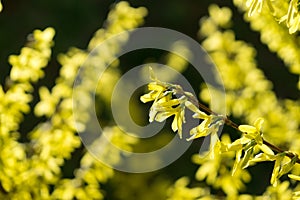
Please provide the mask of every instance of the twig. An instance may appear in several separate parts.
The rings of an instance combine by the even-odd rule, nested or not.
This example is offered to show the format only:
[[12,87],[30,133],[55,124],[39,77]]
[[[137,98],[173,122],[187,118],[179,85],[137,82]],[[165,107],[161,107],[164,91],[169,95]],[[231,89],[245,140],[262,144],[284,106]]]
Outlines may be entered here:
[[[177,94],[185,95],[189,100],[192,103],[196,106],[200,106],[198,107],[209,114],[218,115],[218,113],[216,113],[206,106],[200,103],[194,96],[190,96],[185,94],[184,91],[180,90],[182,91],[176,91]],[[263,139],[263,143],[266,145],[272,150],[277,153],[281,153],[286,152],[286,154],[285,155],[291,159],[297,156],[297,158],[296,163],[300,164],[300,160],[297,154],[287,151],[285,151],[278,147],[274,145]],[[223,116],[224,123],[233,128],[237,130],[242,133],[243,133],[238,127],[240,126],[234,122],[226,116],[224,118]]]

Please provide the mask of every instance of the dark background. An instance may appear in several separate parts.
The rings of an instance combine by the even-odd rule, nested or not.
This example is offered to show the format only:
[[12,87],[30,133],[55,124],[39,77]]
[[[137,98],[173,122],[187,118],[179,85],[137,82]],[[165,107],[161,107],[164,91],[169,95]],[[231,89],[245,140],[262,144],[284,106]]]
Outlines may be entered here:
[[[45,0],[41,1],[35,0],[23,1],[19,0],[13,1],[3,0],[2,3],[4,8],[0,15],[0,63],[1,71],[0,82],[4,84],[4,78],[8,75],[10,67],[7,62],[8,56],[13,53],[18,53],[21,47],[25,44],[27,35],[35,29],[43,29],[50,26],[54,27],[56,31],[55,41],[55,45],[53,49],[53,59],[56,58],[57,54],[65,52],[72,46],[83,48],[87,46],[89,40],[94,32],[102,26],[111,5],[117,1],[89,0],[85,1],[73,0],[65,0],[61,1],[55,0]],[[147,1],[136,0],[128,2],[133,6],[144,6],[148,9],[149,13],[146,19],[145,26],[151,26],[168,28],[176,30],[196,39],[199,26],[199,19],[203,16],[207,15],[207,8],[209,4],[214,3],[223,6],[228,6],[233,8],[234,14],[233,18],[234,22],[233,28],[238,39],[242,39],[252,44],[258,51],[257,59],[259,67],[263,68],[267,77],[275,83],[274,88],[279,97],[297,98],[299,94],[294,83],[297,81],[297,76],[289,74],[281,61],[273,54],[269,52],[266,46],[262,45],[259,41],[259,34],[250,31],[249,25],[244,22],[241,14],[233,6],[231,1],[193,0],[182,1],[178,0],[166,1]],[[59,66],[54,59],[46,69],[47,75],[45,83],[51,84],[51,79],[57,75]]]
[[[56,32],[55,41],[52,58],[53,58],[45,70],[46,74],[45,79],[41,80],[37,85],[45,85],[49,87],[53,87],[55,78],[58,74],[60,67],[56,60],[57,54],[66,52],[72,46],[85,49],[94,32],[102,26],[109,10],[115,1],[91,0],[59,0],[29,0],[25,1],[17,0],[1,0],[4,8],[0,15],[0,83],[3,85],[11,67],[7,61],[9,54],[18,54],[21,48],[26,42],[26,36],[35,29],[43,29],[50,26],[55,28]],[[177,0],[168,1],[142,0],[129,1],[133,7],[144,6],[148,9],[148,16],[146,17],[144,26],[149,26],[169,28],[183,33],[199,41],[197,34],[199,27],[199,19],[207,14],[208,4],[215,3],[221,6],[230,6],[233,10],[233,28],[238,39],[244,40],[252,44],[257,50],[257,58],[258,66],[264,70],[265,74],[274,84],[274,90],[279,98],[290,98],[297,99],[299,96],[299,92],[296,88],[296,84],[298,77],[289,73],[275,54],[269,52],[267,47],[260,43],[259,34],[250,30],[249,25],[243,21],[243,16],[237,9],[233,7],[232,2],[228,0],[221,0],[217,1],[209,0],[187,0],[183,1]],[[192,177],[197,167],[190,164],[190,157],[198,148],[199,142],[196,142],[184,156],[161,172],[166,174],[174,180],[185,175]],[[268,182],[268,177],[265,181],[261,181],[259,176],[253,176],[253,181],[250,183],[249,192],[261,193]],[[130,56],[124,61],[127,67],[141,64],[140,60],[144,60],[148,57],[147,52],[138,54],[140,59],[136,61],[136,56]],[[27,133],[37,122],[28,115],[28,119],[21,127],[21,132]],[[195,80],[188,71],[185,74],[194,86],[197,92],[199,84],[199,80]],[[261,165],[262,174],[270,172],[271,168],[267,165]],[[76,159],[68,162],[68,167],[65,174],[69,173]],[[107,191],[112,189],[108,186]],[[255,186],[259,181],[261,184]],[[156,56],[155,52],[152,56]]]

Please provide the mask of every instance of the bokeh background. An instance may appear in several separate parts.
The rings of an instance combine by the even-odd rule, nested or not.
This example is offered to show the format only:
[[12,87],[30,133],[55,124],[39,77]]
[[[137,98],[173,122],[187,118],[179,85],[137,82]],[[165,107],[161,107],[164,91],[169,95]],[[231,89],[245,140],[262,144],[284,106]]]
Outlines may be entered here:
[[[9,54],[18,54],[20,49],[26,42],[26,36],[35,29],[43,29],[50,26],[56,29],[55,44],[51,61],[46,69],[46,76],[36,86],[45,85],[50,88],[55,84],[55,78],[58,74],[60,66],[56,60],[59,53],[65,53],[71,47],[85,48],[96,30],[105,25],[105,20],[110,8],[117,1],[91,0],[84,1],[74,0],[46,0],[40,1],[36,0],[20,1],[2,0],[4,9],[0,14],[0,83],[4,84],[11,68],[7,61]],[[233,11],[233,26],[237,39],[241,39],[250,43],[257,48],[257,59],[258,65],[265,73],[269,80],[273,82],[274,90],[279,98],[286,98],[297,99],[300,94],[296,87],[298,77],[289,73],[275,54],[270,53],[265,45],[260,42],[258,33],[251,31],[249,25],[243,21],[243,15],[233,5],[231,1],[195,0],[182,1],[178,0],[166,1],[135,0],[128,2],[134,7],[144,6],[149,10],[144,26],[164,27],[181,32],[200,42],[202,38],[198,38],[199,19],[208,14],[208,6],[213,3],[223,6],[231,7]],[[186,153],[168,167],[158,171],[142,174],[130,174],[119,171],[103,188],[106,192],[106,199],[129,199],[133,197],[137,199],[161,199],[170,185],[177,179],[183,176],[193,177],[198,167],[190,161],[191,156],[199,151],[202,140],[196,140],[191,146]],[[122,57],[120,70],[124,72],[148,60],[161,61],[165,52],[157,51],[140,51]],[[253,176],[248,188],[248,193],[260,194],[268,184],[269,180],[260,180],[260,175],[272,172],[272,166],[266,163],[250,171]],[[63,168],[64,177],[73,177],[73,171],[78,165],[82,149],[78,149]],[[34,127],[40,120],[29,114],[21,125],[22,140],[26,141],[26,133]],[[170,139],[174,134],[169,128],[165,133],[136,147],[142,149],[153,144],[159,145],[159,141],[163,138]],[[193,76],[193,71],[188,67],[184,74],[198,94],[199,86],[202,80],[198,77]],[[136,104],[140,104],[141,108],[145,110],[136,120],[141,124],[147,123],[148,117],[147,106],[141,104],[138,100],[139,94],[136,94]],[[35,99],[31,105],[37,104]]]

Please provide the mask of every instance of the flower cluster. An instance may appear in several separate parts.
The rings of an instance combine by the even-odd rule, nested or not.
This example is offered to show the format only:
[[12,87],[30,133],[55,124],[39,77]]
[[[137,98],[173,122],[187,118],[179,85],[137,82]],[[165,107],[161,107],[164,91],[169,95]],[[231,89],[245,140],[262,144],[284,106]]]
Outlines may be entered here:
[[[258,13],[258,15],[262,13],[263,9],[268,11],[264,12],[270,14],[276,19],[280,18],[278,23],[285,21],[290,34],[295,33],[299,28],[300,23],[299,6],[299,1],[297,0],[292,0],[288,3],[285,1],[274,2],[270,0],[247,0],[244,6],[247,10],[249,18],[250,17],[251,17]],[[243,3],[245,2],[241,2],[239,3]]]
[[[43,194],[40,193],[47,188],[46,183],[40,183],[40,190],[37,189],[38,182],[33,181],[28,181],[38,177],[42,179],[45,178],[48,183],[54,181],[52,174],[59,170],[56,164],[57,162],[61,163],[62,159],[57,159],[53,157],[38,163],[28,157],[31,149],[24,144],[18,142],[19,134],[19,125],[22,121],[25,113],[31,112],[29,104],[32,99],[31,93],[33,89],[32,83],[38,81],[43,75],[42,69],[46,66],[51,54],[52,39],[54,36],[54,28],[48,28],[43,31],[37,30],[32,34],[33,40],[29,46],[22,49],[20,54],[10,56],[9,61],[12,66],[10,77],[10,84],[5,92],[2,86],[0,86],[0,99],[1,103],[0,110],[0,135],[1,147],[0,151],[1,155],[0,159],[2,172],[0,176],[1,187],[2,191],[0,195],[1,198],[5,198],[18,199],[17,195],[22,195],[24,199],[30,199],[30,190],[33,195],[38,195],[44,198]],[[44,165],[49,166],[50,170],[44,174],[42,170]]]
[[[274,171],[271,180],[273,187],[280,187],[281,183],[277,179],[284,173],[286,173],[287,166],[293,166],[296,158],[293,153],[284,151],[278,155],[276,149],[272,149],[273,153],[265,145],[267,144],[260,138],[264,138],[279,146],[288,147],[294,152],[298,154],[300,152],[298,139],[299,135],[298,125],[300,120],[299,115],[299,102],[289,99],[281,100],[277,98],[272,88],[272,84],[266,78],[263,73],[257,66],[255,62],[255,49],[244,41],[236,40],[232,31],[220,24],[211,17],[201,20],[200,36],[204,37],[203,46],[207,50],[222,76],[224,85],[226,89],[226,111],[235,117],[244,118],[246,122],[250,123],[261,116],[265,118],[264,133],[263,137],[260,127],[263,120],[258,120],[252,128],[248,126],[239,126],[240,131],[244,132],[241,139],[237,141],[240,145],[244,146],[244,150],[237,155],[241,162],[240,166],[252,165],[252,159],[257,161],[267,159],[280,163],[278,168]],[[287,33],[283,29],[271,16],[264,12],[264,8],[261,13],[245,19],[249,20],[253,28],[259,30],[262,35],[262,41],[266,41],[270,49],[276,51],[285,63],[297,66],[297,45],[293,40],[294,36]],[[201,99],[208,103],[210,99],[207,88],[203,88],[201,92]],[[292,169],[293,173],[299,174],[299,165],[295,165]],[[206,32],[210,29],[203,29],[209,23],[213,28],[214,32]],[[244,9],[240,1],[235,1],[236,5]],[[259,154],[252,154],[253,158],[251,158],[251,152],[263,151]],[[219,15],[227,15],[220,8]],[[280,43],[278,40],[274,41],[275,37],[281,38]],[[244,77],[237,80],[234,76]],[[219,92],[213,89],[209,92]],[[248,147],[255,145],[254,149]],[[246,145],[245,141],[251,142]],[[280,161],[281,156],[285,159]],[[290,155],[287,157],[283,155]]]
[[[85,101],[89,91],[93,90],[92,86],[97,85],[97,81],[84,83],[76,86],[80,89],[78,93],[74,94],[73,85],[79,68],[85,61],[91,50],[108,37],[119,32],[134,28],[142,23],[146,12],[145,8],[131,8],[127,2],[119,2],[112,10],[109,15],[107,28],[97,32],[103,34],[97,34],[93,37],[87,50],[72,48],[66,53],[58,56],[58,61],[62,66],[55,85],[50,89],[44,86],[39,87],[40,101],[34,105],[33,111],[36,117],[44,117],[36,127],[26,135],[28,142],[20,142],[18,129],[25,115],[32,110],[30,104],[32,100],[33,84],[43,77],[44,73],[43,68],[47,66],[51,55],[51,48],[54,44],[53,39],[55,31],[52,27],[44,30],[36,30],[28,37],[29,41],[21,50],[20,55],[11,55],[8,60],[12,67],[6,86],[0,86],[0,154],[1,171],[0,176],[0,199],[100,199],[104,198],[103,192],[100,188],[100,184],[105,182],[113,176],[113,170],[100,162],[87,152],[82,152],[80,164],[74,171],[74,178],[62,177],[62,166],[71,158],[75,150],[79,150],[81,142],[77,132],[85,130],[85,123],[88,119],[87,108],[90,102]],[[135,139],[127,138],[125,133],[115,127],[105,129],[103,134],[108,135],[110,142],[122,149],[130,150],[132,144],[136,143]],[[80,119],[81,124],[74,124],[73,101],[73,95],[81,95],[85,107],[82,107]],[[107,62],[107,57],[114,58],[121,44],[125,42],[126,38],[122,41],[115,41],[111,46],[107,46],[107,54],[95,55],[103,63]],[[115,163],[120,162],[120,150],[112,151],[102,144],[105,156]],[[98,92],[98,96],[105,98],[104,92]],[[90,80],[94,81],[94,74],[90,75]],[[128,24],[124,27],[123,19]],[[115,80],[110,78],[107,82]]]
[[[297,41],[297,35],[290,33],[295,33],[299,28],[300,19],[299,8],[299,1],[295,0],[287,1],[280,0],[282,1],[272,1],[267,5],[273,5],[274,9],[273,15],[272,16],[264,6],[260,7],[261,13],[257,15],[253,15],[250,17],[245,17],[245,20],[249,22],[253,30],[258,31],[261,35],[261,41],[267,45],[271,51],[276,53],[289,69],[290,72],[297,75],[300,75],[300,58],[298,53],[299,51],[299,45]],[[246,12],[249,12],[249,8],[244,4],[244,0],[234,0],[234,4],[240,9]],[[253,0],[251,5],[255,5],[262,4],[263,1]],[[289,29],[289,32],[281,25],[284,21],[286,25]],[[299,76],[298,89],[300,89],[300,78]]]
[[[211,135],[211,143],[209,152],[204,156],[194,155],[194,162],[201,165],[196,174],[196,179],[201,181],[205,179],[208,184],[216,188],[220,188],[231,198],[236,198],[241,190],[245,188],[244,182],[249,182],[251,177],[246,168],[254,165],[258,162],[267,161],[274,161],[274,167],[270,183],[275,187],[281,184],[279,178],[290,172],[293,168],[295,164],[300,162],[298,155],[295,153],[284,151],[265,141],[262,130],[264,119],[259,118],[254,122],[254,126],[248,125],[237,125],[226,117],[217,115],[208,109],[201,111],[198,107],[198,103],[194,96],[190,93],[185,91],[178,85],[162,82],[155,77],[151,67],[150,70],[152,82],[148,84],[148,89],[151,91],[140,98],[143,103],[154,101],[150,109],[149,118],[150,122],[156,121],[161,122],[174,115],[172,126],[173,132],[178,131],[179,137],[182,138],[182,126],[185,121],[185,107],[194,113],[193,117],[202,120],[198,126],[190,130],[191,137],[186,140],[190,140]],[[228,136],[223,136],[221,141],[217,133],[224,123],[236,129],[242,133],[241,137],[232,142]],[[293,179],[298,179],[298,176],[290,175]],[[206,108],[201,103],[200,106],[202,109]],[[210,112],[207,114],[203,111]],[[295,195],[299,195],[296,191]]]
[[157,121],[161,122],[174,115],[174,118],[172,124],[172,129],[174,132],[178,131],[179,137],[182,138],[182,124],[185,123],[185,109],[187,108],[194,113],[193,117],[202,120],[199,126],[191,129],[190,133],[191,137],[186,140],[189,140],[206,136],[212,134],[217,134],[219,128],[222,124],[223,118],[220,116],[213,115],[208,115],[204,112],[200,111],[195,104],[197,101],[193,95],[189,92],[183,91],[183,89],[178,85],[163,82],[157,79],[154,74],[151,67],[149,68],[152,82],[148,84],[148,89],[151,91],[140,98],[143,103],[153,101],[149,114],[149,122]]

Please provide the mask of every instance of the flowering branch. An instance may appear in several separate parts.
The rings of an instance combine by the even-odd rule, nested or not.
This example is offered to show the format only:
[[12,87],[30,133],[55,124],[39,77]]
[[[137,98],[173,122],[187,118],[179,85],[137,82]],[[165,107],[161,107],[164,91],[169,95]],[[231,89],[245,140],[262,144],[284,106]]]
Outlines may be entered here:
[[[297,154],[288,151],[288,152],[272,144],[264,139],[263,138],[263,143],[269,147],[275,152],[278,153],[285,153],[286,156],[292,159],[293,158],[296,156],[297,156],[296,163],[300,164],[300,160]],[[213,111],[209,108],[207,107],[203,104],[197,101],[197,99],[195,102],[195,98],[188,97],[188,98],[195,106],[199,106],[199,108],[210,114],[217,115],[219,115]],[[242,133],[244,133],[239,129],[239,125],[234,122],[226,116],[221,119],[225,122],[224,123],[233,128],[237,130]],[[183,94],[183,90],[182,93],[180,94]]]
[[[226,116],[218,114],[199,102],[192,93],[184,91],[181,86],[169,83],[162,82],[155,77],[151,67],[150,70],[151,78],[154,82],[148,84],[149,93],[140,97],[141,101],[145,103],[147,102],[154,101],[150,109],[149,118],[150,122],[156,121],[161,122],[174,115],[175,116],[172,123],[172,129],[174,132],[178,131],[179,137],[182,138],[182,126],[185,121],[185,109],[188,109],[194,113],[193,117],[202,120],[198,126],[191,129],[190,132],[191,137],[186,139],[189,141],[194,139],[211,135],[211,139],[210,152],[213,152],[211,158],[213,158],[218,154],[229,152],[236,152],[234,166],[233,164],[232,175],[239,173],[240,169],[244,169],[255,163],[265,161],[274,161],[275,163],[271,179],[270,181],[273,186],[277,186],[280,177],[290,171],[296,163],[300,164],[300,160],[297,154],[289,151],[285,151],[263,139],[262,126],[264,119],[259,118],[254,122],[254,126],[248,125],[238,125]],[[225,124],[237,130],[242,133],[240,138],[229,144],[221,142],[217,133],[223,124]],[[285,156],[290,158],[289,162],[284,161]],[[257,153],[256,149],[260,151],[262,153]]]

